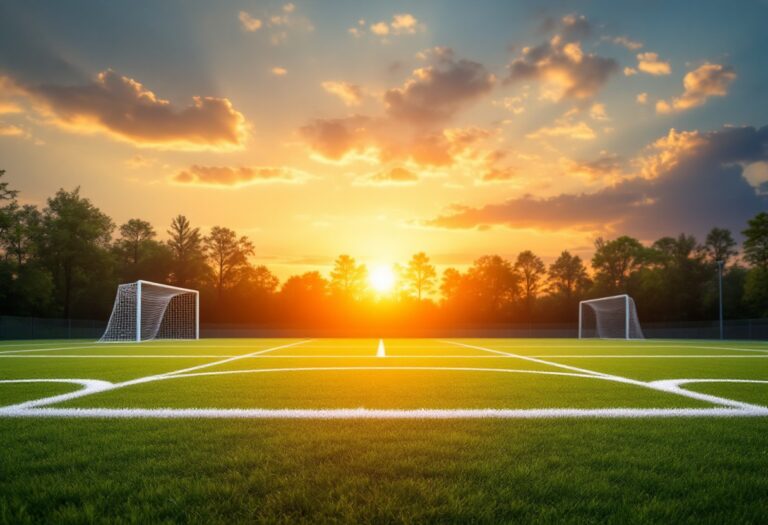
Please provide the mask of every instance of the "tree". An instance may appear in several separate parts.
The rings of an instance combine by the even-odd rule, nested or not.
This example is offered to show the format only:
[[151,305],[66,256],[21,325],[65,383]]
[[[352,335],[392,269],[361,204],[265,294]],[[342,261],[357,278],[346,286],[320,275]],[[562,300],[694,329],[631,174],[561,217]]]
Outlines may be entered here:
[[339,296],[356,300],[360,299],[365,292],[367,287],[367,268],[362,264],[358,265],[354,259],[348,255],[341,255],[334,261],[334,267],[331,273],[331,289]]
[[434,289],[437,274],[434,266],[430,262],[429,258],[423,251],[413,255],[407,266],[402,273],[403,279],[412,289],[416,291],[418,301],[421,302],[423,295],[431,293]]
[[530,250],[527,250],[519,253],[514,265],[514,269],[521,283],[526,307],[526,312],[530,321],[534,302],[542,280],[546,273],[546,269],[543,261]]
[[508,305],[514,300],[518,293],[519,285],[518,278],[510,262],[497,255],[487,255],[477,259],[467,273],[472,295],[476,297],[480,305],[492,316],[496,316]]
[[30,205],[18,206],[15,202],[6,208],[5,213],[6,227],[0,239],[0,243],[6,256],[13,258],[18,268],[31,258],[34,247],[34,237],[40,233],[41,214],[35,206]]
[[142,255],[142,249],[151,241],[156,237],[156,233],[149,222],[138,219],[130,219],[124,224],[120,226],[119,231],[121,236],[117,243],[122,249],[127,256],[130,263],[135,265],[139,263]]
[[54,279],[55,288],[61,296],[64,317],[69,318],[72,312],[72,307],[78,291],[90,286],[109,284],[112,288],[111,262],[108,250],[114,226],[110,218],[93,205],[88,199],[81,197],[79,187],[70,193],[62,189],[49,199],[43,212],[37,251],[43,258]]
[[761,268],[763,271],[768,272],[768,213],[762,212],[748,221],[748,228],[742,232],[746,239],[743,244],[744,259],[756,267]]
[[592,259],[592,265],[596,272],[596,280],[611,292],[625,291],[628,279],[632,273],[643,267],[648,257],[648,252],[637,239],[626,236],[622,236],[612,241],[606,241],[599,237],[595,243],[596,251]]
[[173,259],[172,278],[173,282],[181,287],[201,280],[206,272],[205,257],[201,235],[198,227],[193,229],[187,217],[179,215],[172,220],[171,227],[167,232],[170,237],[167,243],[171,250]]
[[[234,231],[224,227],[214,226],[209,235],[204,240],[208,258],[211,259],[218,295],[221,300],[224,289],[232,286],[250,267],[248,258],[254,254],[254,247],[250,240],[244,236],[238,238]],[[276,282],[273,287],[277,286]]]
[[727,266],[729,259],[738,255],[738,250],[735,249],[737,244],[729,230],[715,227],[711,229],[706,238],[703,248],[710,262],[715,263],[718,261],[723,261],[723,265]]
[[556,261],[549,266],[549,282],[552,293],[563,296],[569,305],[574,297],[588,285],[589,279],[587,272],[582,260],[579,256],[574,256],[567,250],[562,252]]
[[[6,230],[10,224],[10,211],[17,206],[16,202],[16,198],[18,191],[9,189],[8,187],[9,183],[0,181],[0,238],[4,238]],[[0,180],[5,175],[6,171],[4,170],[0,170]],[[10,201],[10,205],[6,206],[2,205],[3,201]]]

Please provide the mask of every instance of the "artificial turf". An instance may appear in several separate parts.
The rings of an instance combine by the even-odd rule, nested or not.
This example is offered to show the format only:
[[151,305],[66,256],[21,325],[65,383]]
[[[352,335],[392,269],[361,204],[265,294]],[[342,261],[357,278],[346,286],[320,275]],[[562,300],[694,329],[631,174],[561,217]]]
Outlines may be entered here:
[[[0,418],[0,523],[221,523],[244,522],[285,523],[501,523],[763,523],[768,511],[768,418],[573,419],[477,420],[265,420]],[[768,379],[768,345],[763,343],[570,341],[566,340],[462,340],[474,349],[436,340],[386,340],[387,357],[376,358],[377,340],[317,340],[240,359],[233,358],[298,341],[242,339],[132,345],[89,345],[82,342],[0,343],[0,380],[44,378],[98,379],[119,382],[201,366],[188,374],[210,374],[136,384],[51,405],[55,407],[388,408],[525,408],[708,407],[712,404],[634,385],[568,375],[542,375],[535,372],[572,373],[557,364],[646,381],[665,379]],[[686,383],[687,389],[763,405],[768,404],[766,383]],[[61,383],[0,383],[0,406],[72,391],[78,386]],[[539,357],[543,363],[481,349]],[[484,368],[490,371],[448,370],[444,368]],[[316,370],[320,368],[366,367],[353,370]],[[287,368],[316,369],[289,372]]]

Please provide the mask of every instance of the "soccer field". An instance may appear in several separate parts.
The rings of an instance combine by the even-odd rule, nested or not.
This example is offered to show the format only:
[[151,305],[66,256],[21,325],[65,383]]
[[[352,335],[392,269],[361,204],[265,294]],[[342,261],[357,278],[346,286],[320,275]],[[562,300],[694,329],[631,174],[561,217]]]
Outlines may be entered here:
[[760,522],[768,512],[768,344],[759,342],[645,341],[524,339],[205,339],[197,341],[107,345],[83,341],[8,342],[0,344],[0,472],[0,521],[87,521],[89,516],[135,521],[231,522],[235,520],[376,522],[623,521]]

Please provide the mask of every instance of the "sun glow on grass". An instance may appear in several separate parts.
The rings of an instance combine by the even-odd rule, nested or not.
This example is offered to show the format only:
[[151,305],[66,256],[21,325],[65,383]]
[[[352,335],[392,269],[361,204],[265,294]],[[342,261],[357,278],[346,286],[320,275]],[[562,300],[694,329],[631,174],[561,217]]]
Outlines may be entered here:
[[396,277],[392,268],[388,266],[381,265],[374,268],[369,275],[370,284],[375,291],[379,293],[389,293],[393,288],[395,283]]

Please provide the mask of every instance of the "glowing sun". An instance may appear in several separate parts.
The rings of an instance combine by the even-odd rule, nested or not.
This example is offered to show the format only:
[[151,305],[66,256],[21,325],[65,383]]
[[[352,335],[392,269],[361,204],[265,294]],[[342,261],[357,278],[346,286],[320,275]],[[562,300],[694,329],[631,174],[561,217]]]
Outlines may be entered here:
[[372,269],[369,275],[369,280],[372,287],[377,293],[386,293],[391,291],[394,286],[396,277],[391,267],[381,265]]

